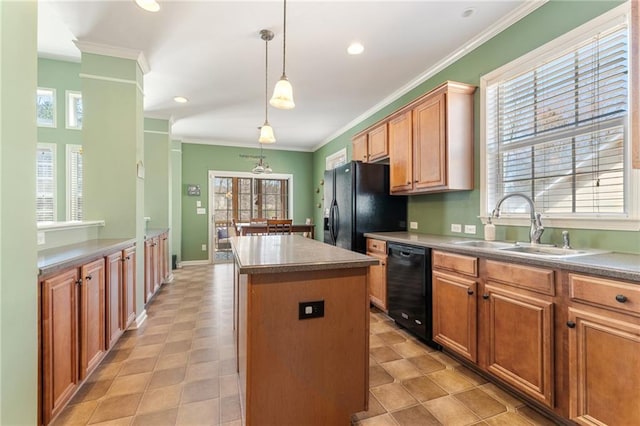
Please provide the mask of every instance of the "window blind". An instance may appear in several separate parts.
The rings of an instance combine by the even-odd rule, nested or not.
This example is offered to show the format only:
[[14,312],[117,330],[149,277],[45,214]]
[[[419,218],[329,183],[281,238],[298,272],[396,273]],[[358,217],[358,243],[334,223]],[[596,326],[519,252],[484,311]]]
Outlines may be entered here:
[[68,201],[68,220],[74,220],[79,221],[83,220],[83,187],[82,178],[83,174],[82,147],[79,145],[69,145],[67,162],[68,172],[67,174],[68,178],[68,195],[67,193]]
[[55,220],[55,149],[52,145],[38,144],[36,155],[36,217],[38,222]]
[[[553,59],[532,69],[522,70],[515,76],[490,83],[487,87],[487,137],[486,151],[488,206],[494,206],[500,197],[515,192],[525,193],[534,199],[537,209],[548,215],[574,215],[625,214],[627,207],[625,201],[625,166],[626,123],[628,104],[628,32],[625,25],[619,25],[607,31],[599,33]],[[502,211],[515,213],[526,212],[526,204],[520,198],[511,198],[503,206]]]

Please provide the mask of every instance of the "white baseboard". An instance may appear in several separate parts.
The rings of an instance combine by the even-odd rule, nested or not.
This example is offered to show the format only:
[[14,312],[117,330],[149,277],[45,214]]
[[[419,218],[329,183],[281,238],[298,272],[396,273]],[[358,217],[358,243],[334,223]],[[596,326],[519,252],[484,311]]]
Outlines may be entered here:
[[136,317],[136,319],[129,328],[130,329],[136,329],[140,327],[146,320],[147,318],[147,314],[146,309],[142,309],[144,310]]
[[183,261],[180,263],[180,267],[187,266],[210,265],[210,261],[208,260],[196,260],[194,261]]
[[170,273],[166,280],[165,279],[165,283],[170,283],[174,281],[174,277],[173,273],[170,272]]

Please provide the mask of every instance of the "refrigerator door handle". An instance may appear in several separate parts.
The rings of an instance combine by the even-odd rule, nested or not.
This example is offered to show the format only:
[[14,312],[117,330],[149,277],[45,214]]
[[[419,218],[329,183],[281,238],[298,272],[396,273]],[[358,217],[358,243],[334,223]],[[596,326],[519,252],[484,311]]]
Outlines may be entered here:
[[334,219],[333,226],[334,238],[334,242],[337,242],[337,240],[339,232],[339,209],[337,203],[334,206]]
[[331,240],[331,242],[334,246],[336,242],[334,230],[335,219],[334,214],[335,200],[333,200],[329,211],[329,233]]

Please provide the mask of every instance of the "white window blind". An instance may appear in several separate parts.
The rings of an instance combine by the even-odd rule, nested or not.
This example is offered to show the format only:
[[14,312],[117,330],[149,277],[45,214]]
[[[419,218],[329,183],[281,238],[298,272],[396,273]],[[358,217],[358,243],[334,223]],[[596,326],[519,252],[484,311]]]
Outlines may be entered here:
[[[628,32],[625,23],[605,31],[601,31],[543,64],[488,82],[486,89],[486,185],[488,214],[502,196],[517,192],[529,195],[535,202],[537,210],[548,216],[573,216],[623,215],[627,213],[625,156],[627,139],[626,126],[628,102]],[[503,205],[502,212],[522,213],[528,210],[525,202],[519,198],[511,198]]]
[[82,178],[83,174],[82,145],[77,145],[67,144],[67,220],[74,221],[79,221],[83,220],[83,189]]
[[56,180],[55,175],[56,153],[55,144],[38,144],[37,148],[36,157],[36,216],[38,222],[49,221],[55,221],[55,194]]

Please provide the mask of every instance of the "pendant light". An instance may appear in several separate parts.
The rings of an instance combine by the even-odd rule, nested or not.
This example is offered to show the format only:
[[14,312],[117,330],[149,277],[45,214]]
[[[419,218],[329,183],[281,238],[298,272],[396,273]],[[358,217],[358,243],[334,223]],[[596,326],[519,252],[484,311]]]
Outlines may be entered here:
[[281,78],[276,84],[270,104],[276,108],[281,109],[293,109],[295,105],[293,98],[293,91],[292,86],[287,77],[285,72],[286,56],[286,0],[284,0],[283,38],[283,70]]
[[268,92],[268,42],[273,39],[274,33],[269,30],[264,29],[260,31],[261,39],[265,41],[265,98],[264,102],[265,106],[265,121],[260,130],[259,143],[273,143],[276,141],[273,129],[268,121],[268,106],[267,102]]
[[264,173],[267,174],[272,173],[272,170],[268,164],[263,161],[264,158],[262,150],[262,144],[260,144],[260,154],[258,164],[257,162],[255,166],[251,171],[255,174],[260,174]]

